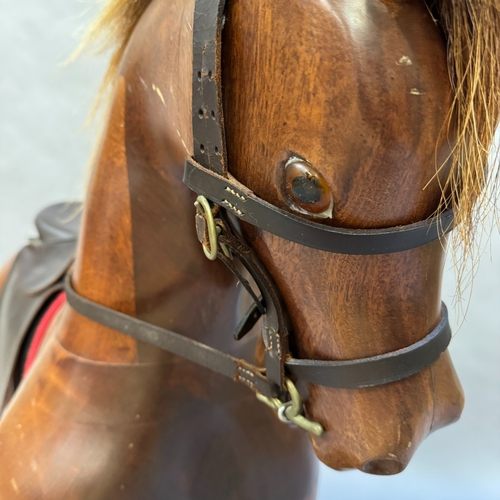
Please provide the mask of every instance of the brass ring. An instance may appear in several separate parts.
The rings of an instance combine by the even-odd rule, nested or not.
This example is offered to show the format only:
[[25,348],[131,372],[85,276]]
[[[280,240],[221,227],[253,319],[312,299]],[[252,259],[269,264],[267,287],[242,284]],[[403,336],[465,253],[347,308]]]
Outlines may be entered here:
[[203,209],[199,210],[204,213],[207,223],[207,227],[209,239],[209,244],[210,250],[207,250],[206,246],[202,243],[202,247],[206,257],[212,261],[216,260],[217,256],[218,249],[217,236],[217,231],[210,204],[204,196],[200,195],[197,198],[195,205],[198,209]]

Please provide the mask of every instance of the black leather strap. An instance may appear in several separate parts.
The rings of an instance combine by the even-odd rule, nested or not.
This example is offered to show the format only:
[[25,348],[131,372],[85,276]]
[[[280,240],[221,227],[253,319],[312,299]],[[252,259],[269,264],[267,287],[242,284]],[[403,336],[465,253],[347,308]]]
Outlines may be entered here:
[[442,317],[437,327],[421,340],[405,348],[381,355],[347,361],[320,361],[292,359],[286,362],[287,371],[300,380],[306,380],[311,383],[331,387],[354,389],[381,385],[414,375],[434,363],[447,348],[451,339],[451,332],[446,305],[442,302]]
[[438,217],[412,224],[390,228],[365,230],[337,228],[309,221],[282,210],[259,198],[229,175],[224,178],[189,158],[185,162],[184,183],[194,191],[204,196],[216,204],[224,208],[242,220],[278,236],[302,245],[333,253],[360,255],[385,254],[403,251],[426,245],[434,241],[451,230],[453,225],[453,210],[448,210]]
[[71,282],[71,276],[68,272],[65,282],[65,288],[68,304],[78,313],[100,324],[144,342],[151,344],[164,350],[170,352],[248,386],[253,390],[261,393],[269,397],[277,397],[280,392],[278,386],[265,377],[260,369],[246,362],[179,334],[122,313],[91,301],[76,293]]
[[221,88],[221,34],[224,21],[224,0],[198,0],[195,4],[193,31],[193,70],[192,93],[192,106],[194,149],[194,158],[215,172],[225,176],[227,171],[226,164],[226,151],[224,131],[224,124],[221,101],[222,97]]
[[188,187],[234,214],[242,220],[281,237],[305,246],[336,253],[361,255],[394,253],[423,246],[434,241],[452,229],[454,213],[450,210],[432,219],[398,227],[372,230],[352,230],[332,227],[308,221],[280,209],[259,198],[228,174],[225,141],[221,83],[221,37],[224,20],[224,0],[197,0],[195,4],[193,34],[193,78],[192,111],[194,158],[186,158],[184,180]]
[[231,227],[230,222],[222,219],[216,219],[216,223],[222,229],[218,239],[220,243],[231,249],[233,257],[228,259],[223,252],[218,251],[218,257],[233,273],[236,269],[235,262],[236,256],[250,274],[255,282],[261,293],[265,310],[262,320],[262,336],[265,348],[265,365],[267,378],[283,389],[285,389],[285,361],[290,357],[288,340],[289,334],[288,316],[279,290],[265,267],[256,254]]
[[[451,336],[446,307],[443,303],[442,318],[438,326],[423,339],[406,348],[374,357],[343,361],[328,361],[289,359],[285,363],[286,370],[301,381],[332,387],[351,389],[385,384],[405,378],[418,372],[431,365],[447,349]],[[80,314],[96,322],[139,340],[149,343],[237,381],[242,382],[253,390],[270,397],[277,397],[280,392],[279,387],[262,373],[262,369],[179,334],[151,324],[90,301],[76,293],[71,284],[71,277],[68,273],[65,283],[68,304]]]

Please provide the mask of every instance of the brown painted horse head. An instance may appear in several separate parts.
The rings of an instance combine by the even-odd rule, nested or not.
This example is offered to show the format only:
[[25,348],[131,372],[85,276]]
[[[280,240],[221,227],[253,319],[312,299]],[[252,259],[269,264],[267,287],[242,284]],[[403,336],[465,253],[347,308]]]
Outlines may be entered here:
[[[440,135],[451,101],[444,41],[423,2],[258,2],[230,2],[225,36],[223,70],[230,172],[259,196],[280,207],[325,224],[351,228],[379,228],[419,221],[433,215],[442,196],[434,156],[441,165],[450,153],[450,143]],[[375,256],[347,256],[312,250],[249,227],[245,234],[272,273],[284,295],[294,326],[293,355],[313,359],[352,359],[379,354],[407,346],[429,332],[440,321],[440,283],[444,257],[443,242],[396,254]],[[448,355],[444,355],[434,366],[406,380],[375,388],[351,390],[310,386],[307,413],[325,426],[327,433],[312,440],[318,458],[335,469],[356,467],[371,473],[395,473],[403,469],[419,444],[430,432],[459,418],[464,399]],[[300,158],[311,174],[321,176],[331,192],[333,207],[331,217],[315,217],[315,205],[294,204],[292,188],[283,171],[292,158]],[[449,171],[441,169],[441,185]]]
[[[223,39],[222,69],[229,172],[268,202],[321,223],[350,228],[379,228],[419,221],[431,217],[439,205],[446,168],[436,177],[436,142],[438,165],[450,155],[450,142],[440,134],[452,101],[447,72],[445,42],[423,2],[263,2],[228,2]],[[353,359],[396,350],[418,341],[436,326],[440,318],[440,283],[444,257],[443,242],[396,254],[364,257],[339,255],[312,250],[246,226],[246,237],[273,275],[284,297],[294,328],[292,346],[295,356],[316,359]],[[121,72],[128,114],[142,119],[128,119],[127,158],[137,172],[129,180],[132,200],[140,198],[134,190],[149,188],[151,181],[140,180],[145,161],[154,167],[158,180],[175,178],[175,188],[159,187],[157,198],[170,199],[167,217],[187,221],[180,229],[171,230],[162,252],[192,230],[192,194],[180,182],[183,160],[192,154],[191,94],[188,88],[191,77],[192,4],[170,2],[168,7],[153,1],[132,36]],[[311,386],[306,407],[309,415],[324,425],[326,433],[312,442],[320,460],[337,469],[356,468],[375,473],[401,472],[420,443],[432,430],[458,419],[464,399],[447,353],[432,367],[408,379],[378,388],[347,390]],[[327,217],[316,217],[291,202],[292,193],[284,171],[292,158],[299,158],[313,174],[320,175],[332,197],[333,209]],[[185,255],[174,256],[172,266],[192,267]],[[146,233],[140,237],[146,243],[159,236]],[[147,36],[158,32],[161,44]],[[151,281],[144,287],[162,287],[160,278],[155,286]],[[139,267],[140,253],[135,254],[136,273]]]
[[[222,78],[229,172],[264,200],[308,220],[344,228],[382,228],[425,220],[437,211],[448,178],[455,126],[442,135],[453,100],[447,69],[445,40],[423,0],[353,0],[230,0],[227,9],[222,48]],[[154,495],[166,488],[177,498],[222,498],[229,490],[240,492],[231,498],[282,498],[304,500],[314,495],[315,471],[304,432],[286,427],[246,389],[163,352],[94,323],[66,308],[53,326],[53,339],[7,410],[0,431],[5,438],[1,452],[45,464],[43,472],[25,482],[53,492],[41,477],[73,480],[84,496],[98,490],[104,499],[127,476],[133,489]],[[114,2],[128,29],[114,90],[109,123],[99,152],[87,202],[74,275],[75,290],[90,299],[253,361],[256,344],[246,338],[238,344],[231,339],[240,297],[236,281],[220,263],[207,261],[194,234],[194,194],[182,182],[184,159],[193,154],[191,95],[193,0]],[[440,291],[445,241],[390,255],[355,256],[329,253],[304,247],[243,224],[244,235],[270,272],[282,294],[293,325],[290,349],[297,358],[348,360],[389,352],[413,344],[435,328],[441,316]],[[401,472],[423,439],[431,432],[459,418],[464,398],[447,352],[430,367],[404,380],[365,389],[335,389],[312,385],[307,386],[306,415],[322,424],[327,432],[311,439],[318,458],[334,469],[356,468],[376,475]],[[312,179],[314,204],[300,186],[300,179]],[[32,474],[12,462],[8,473]],[[59,473],[70,465],[71,471],[88,470],[86,476]],[[45,459],[56,446],[65,452]],[[87,442],[89,453],[74,451]],[[0,491],[11,486],[0,478]],[[209,463],[196,454],[211,454]],[[101,459],[96,467],[91,450]],[[27,446],[21,447],[20,427]]]

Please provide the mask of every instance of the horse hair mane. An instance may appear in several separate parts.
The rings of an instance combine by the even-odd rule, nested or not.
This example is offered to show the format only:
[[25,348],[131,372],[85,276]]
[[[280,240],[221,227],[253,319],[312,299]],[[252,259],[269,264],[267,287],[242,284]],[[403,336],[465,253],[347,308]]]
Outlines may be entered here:
[[87,29],[80,44],[76,50],[72,58],[76,57],[90,48],[94,48],[97,55],[112,50],[109,66],[104,77],[102,85],[94,109],[100,104],[104,95],[114,82],[118,73],[120,64],[129,40],[139,20],[149,5],[154,0],[100,0],[104,2],[104,6],[99,16]]
[[[456,226],[454,243],[462,243],[465,255],[471,258],[476,231],[490,211],[495,209],[500,179],[497,167],[497,155],[491,155],[496,129],[499,123],[500,111],[499,95],[500,85],[500,0],[423,0],[447,39],[448,65],[454,100],[442,133],[453,131],[449,141],[453,145],[450,174],[442,187],[443,196],[439,207],[440,211],[450,206],[454,207]],[[103,83],[102,92],[114,81],[127,44],[138,21],[152,0],[104,0],[106,4],[99,17],[87,30],[78,52],[87,46],[99,42],[99,52],[113,48],[110,64]],[[437,169],[445,167],[436,164]]]
[[494,213],[497,225],[499,225],[497,202],[500,189],[499,153],[494,141],[500,117],[500,0],[426,0],[429,8],[434,15],[447,40],[448,67],[453,93],[453,103],[443,130],[446,134],[450,130],[456,130],[456,141],[452,149],[450,174],[442,188],[443,194],[440,209],[450,206],[454,207],[456,227],[453,240],[454,251],[461,243],[464,257],[458,271],[458,288],[460,292],[465,262],[470,259],[474,264],[476,250],[480,252],[481,246],[477,239],[477,229],[483,228],[485,220],[490,212]]

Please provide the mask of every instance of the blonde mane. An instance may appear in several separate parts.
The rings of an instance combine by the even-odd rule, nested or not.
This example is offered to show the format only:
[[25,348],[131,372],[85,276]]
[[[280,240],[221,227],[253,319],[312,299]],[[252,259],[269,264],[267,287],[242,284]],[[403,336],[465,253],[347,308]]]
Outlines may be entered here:
[[73,55],[74,59],[84,51],[92,51],[98,55],[111,50],[110,62],[104,77],[100,92],[96,102],[96,108],[101,102],[103,96],[115,80],[128,42],[139,20],[152,0],[103,0],[104,6],[99,16],[87,29],[79,46]]
[[454,97],[444,131],[456,130],[456,142],[452,151],[451,171],[446,182],[442,187],[443,193],[440,209],[451,205],[454,209],[457,226],[453,233],[453,246],[455,251],[460,246],[464,252],[458,264],[458,287],[459,293],[467,262],[472,262],[472,273],[467,277],[470,283],[476,268],[475,263],[483,246],[478,235],[488,215],[493,212],[498,227],[498,195],[500,190],[499,157],[494,141],[500,118],[500,0],[427,0],[430,10],[434,12],[447,40],[448,66]]
[[[473,256],[475,236],[486,216],[495,207],[500,180],[497,167],[497,155],[492,155],[493,142],[500,115],[499,93],[500,85],[500,0],[423,0],[426,4],[445,35],[448,46],[448,64],[454,99],[443,132],[456,131],[456,138],[451,157],[451,172],[442,188],[443,194],[439,210],[450,206],[454,208],[457,227],[454,233],[454,244],[461,243],[466,257]],[[111,61],[103,83],[103,91],[114,81],[127,44],[138,21],[152,0],[108,0],[100,16],[90,27],[85,35],[80,48],[98,45],[99,52],[112,49]],[[437,170],[443,166],[436,165]]]

